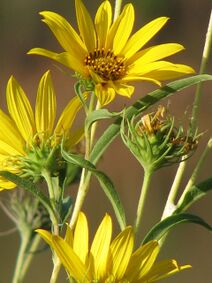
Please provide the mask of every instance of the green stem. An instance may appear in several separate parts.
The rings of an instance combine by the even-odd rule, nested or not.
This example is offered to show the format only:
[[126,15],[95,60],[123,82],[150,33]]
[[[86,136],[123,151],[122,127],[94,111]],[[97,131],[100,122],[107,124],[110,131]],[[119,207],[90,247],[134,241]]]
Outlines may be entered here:
[[186,163],[185,161],[182,161],[179,166],[177,172],[175,176],[175,178],[168,196],[164,210],[162,216],[161,220],[162,220],[167,217],[171,215],[175,209],[175,201],[180,184],[182,180],[183,174],[185,169]]
[[208,154],[212,147],[212,137],[208,142],[208,143],[205,149],[200,157],[196,166],[191,176],[191,177],[188,182],[185,189],[182,194],[178,202],[179,207],[183,201],[186,194],[195,183],[200,170]]
[[[207,64],[209,60],[212,42],[212,10],[211,12],[208,27],[207,33],[206,34],[206,38],[204,47],[203,52],[201,64],[199,74],[203,74],[206,70]],[[202,87],[202,82],[200,82],[197,86],[196,92],[195,95],[195,99],[193,105],[192,111],[191,126],[192,133],[194,133],[196,128],[197,121],[199,110],[201,96],[202,92],[201,93]]]
[[27,252],[25,260],[22,266],[20,277],[20,280],[22,280],[22,282],[28,269],[35,253],[40,243],[41,239],[42,238],[38,235],[35,235],[33,240],[30,246],[30,251],[28,248],[28,252]]
[[115,2],[114,17],[113,21],[115,21],[118,17],[120,14],[122,2],[122,0],[116,0]]
[[31,232],[30,234],[28,229],[24,235],[21,239],[21,243],[19,247],[19,250],[16,263],[15,270],[13,276],[12,283],[21,283],[23,281],[22,270],[23,265],[25,260],[25,257],[28,245],[30,241]]
[[144,171],[144,177],[143,182],[139,199],[137,210],[136,218],[134,228],[135,233],[137,233],[141,223],[141,221],[143,214],[144,206],[147,194],[147,193],[150,183],[153,172],[151,171]]

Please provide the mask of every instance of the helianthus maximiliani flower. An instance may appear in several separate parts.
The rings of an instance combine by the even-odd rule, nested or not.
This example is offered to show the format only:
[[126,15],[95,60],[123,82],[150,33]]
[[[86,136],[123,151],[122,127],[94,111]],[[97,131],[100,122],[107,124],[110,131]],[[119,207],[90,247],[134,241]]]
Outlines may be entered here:
[[65,239],[54,235],[47,231],[39,229],[37,231],[56,253],[64,266],[70,277],[74,278],[74,282],[81,283],[97,282],[100,283],[115,283],[134,282],[147,283],[154,282],[171,275],[177,272],[190,267],[190,265],[179,266],[175,260],[165,260],[155,263],[159,250],[159,245],[157,241],[151,241],[140,247],[133,253],[134,241],[134,236],[132,227],[126,227],[111,243],[112,229],[112,222],[110,216],[106,215],[103,219],[95,235],[90,250],[88,244],[88,225],[85,215],[81,212],[79,215],[74,232],[68,226]]
[[[36,101],[35,112],[34,114],[29,101],[21,87],[14,77],[10,78],[7,85],[6,92],[7,103],[9,115],[5,114],[0,108],[0,171],[8,171],[26,177],[39,177],[43,168],[50,162],[54,159],[53,167],[56,171],[60,165],[60,160],[57,160],[57,155],[52,155],[63,138],[66,145],[69,149],[74,147],[79,141],[83,131],[79,130],[74,133],[69,133],[77,113],[81,107],[81,103],[79,97],[73,97],[65,108],[60,117],[54,129],[56,110],[56,98],[49,71],[44,74],[39,83]],[[0,190],[5,189],[11,189],[15,187],[15,184],[1,177],[0,178]]]
[[182,157],[184,156],[190,157],[197,147],[199,135],[197,132],[193,134],[188,130],[187,134],[181,125],[179,128],[174,125],[174,117],[169,114],[164,106],[159,106],[157,111],[144,115],[141,119],[136,122],[134,117],[129,121],[127,121],[125,126],[125,120],[124,118],[121,127],[121,135],[122,139],[126,145],[144,168],[146,170],[154,171],[162,167],[175,163],[180,162]]
[[75,0],[76,13],[79,31],[79,36],[65,18],[58,14],[50,11],[44,11],[40,13],[44,18],[42,22],[45,22],[54,34],[60,44],[65,51],[61,53],[57,53],[41,48],[34,48],[27,53],[45,56],[57,61],[74,70],[80,78],[93,81],[96,94],[101,104],[105,105],[112,101],[116,94],[128,97],[130,97],[134,91],[134,87],[128,84],[133,81],[148,81],[156,84],[160,86],[162,80],[172,79],[195,72],[192,68],[186,65],[176,64],[163,60],[164,58],[174,54],[184,49],[182,45],[175,43],[167,43],[154,46],[141,50],[150,39],[164,26],[168,19],[167,17],[159,17],[144,26],[131,36],[134,23],[134,6],[130,3],[125,5],[119,17],[112,23],[112,10],[110,2],[106,0],[100,6],[97,11],[94,22],[83,4],[81,0]]

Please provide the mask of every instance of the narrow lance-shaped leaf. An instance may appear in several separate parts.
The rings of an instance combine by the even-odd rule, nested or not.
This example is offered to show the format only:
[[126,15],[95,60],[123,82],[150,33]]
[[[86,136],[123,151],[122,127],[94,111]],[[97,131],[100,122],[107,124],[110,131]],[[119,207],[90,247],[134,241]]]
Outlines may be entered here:
[[[205,74],[201,75],[194,76],[187,78],[178,80],[170,83],[163,87],[152,92],[140,99],[135,102],[132,106],[128,107],[125,111],[125,118],[129,120],[132,116],[136,116],[138,115],[151,106],[158,102],[162,99],[170,96],[176,92],[178,92],[186,88],[204,81],[212,80],[212,76]],[[106,149],[119,134],[120,126],[122,119],[118,118],[113,124],[109,126],[103,134],[96,143],[92,151],[91,156],[91,163],[96,164],[99,159],[102,155]]]
[[181,203],[177,208],[174,213],[175,214],[177,214],[181,212],[186,210],[189,207],[195,202],[204,196],[210,191],[212,190],[212,177],[211,177],[206,180],[202,182],[199,184],[192,186],[189,191],[185,194],[183,201]]
[[91,163],[87,160],[83,159],[81,156],[73,154],[68,153],[63,149],[62,148],[61,152],[64,159],[68,162],[75,164],[92,172],[92,173],[98,180],[103,190],[110,201],[115,213],[121,229],[124,229],[126,225],[124,209],[118,194],[111,180],[102,172],[96,169],[96,167]]
[[162,221],[153,226],[153,227],[148,233],[145,237],[142,243],[143,244],[144,244],[152,240],[159,240],[167,233],[173,228],[179,224],[184,223],[193,223],[198,224],[206,228],[211,231],[212,231],[212,226],[211,226],[208,224],[201,218],[195,215],[184,213],[180,213],[182,214],[178,214],[170,216],[166,218]]

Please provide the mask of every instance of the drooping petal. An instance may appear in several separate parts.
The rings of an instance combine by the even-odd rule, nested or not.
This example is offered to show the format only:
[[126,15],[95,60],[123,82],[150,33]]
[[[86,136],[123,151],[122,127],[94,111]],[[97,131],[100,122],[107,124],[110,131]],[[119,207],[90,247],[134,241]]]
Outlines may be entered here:
[[159,81],[155,79],[146,77],[138,76],[129,75],[122,79],[123,82],[140,81],[147,81],[155,84],[159,86],[161,86],[161,85],[160,81]]
[[144,277],[149,271],[152,267],[156,259],[159,252],[159,245],[157,241],[151,241],[149,242],[143,246],[142,246],[134,253],[133,254],[131,258],[127,269],[126,274],[127,279],[131,282],[131,281],[138,280]]
[[146,64],[144,63],[140,63],[138,59],[138,62],[135,62],[129,70],[128,72],[129,76],[132,75],[137,75],[141,76],[150,72],[164,68],[168,69],[169,68],[173,68],[173,63],[166,61],[161,61],[151,62]]
[[38,134],[43,133],[48,137],[50,136],[53,128],[56,114],[56,99],[54,90],[50,74],[48,70],[42,77],[39,84],[38,89],[36,101],[35,113],[35,117],[36,127]]
[[121,15],[120,21],[117,29],[115,35],[113,42],[113,50],[115,54],[119,54],[120,52],[124,47],[132,31],[132,30],[134,23],[134,8],[132,4],[127,4],[124,9]]
[[112,272],[114,279],[118,281],[123,278],[124,275],[126,271],[130,258],[131,257],[134,243],[134,239],[132,227],[128,227],[118,235],[113,241],[111,245],[111,254],[112,268]]
[[79,58],[67,52],[60,53],[56,53],[42,48],[34,48],[27,52],[28,55],[37,55],[44,56],[48,58],[52,59],[77,72],[83,75],[83,76],[87,76],[88,74],[88,70],[86,73],[86,69],[81,58]]
[[16,186],[17,185],[1,177],[0,178],[0,191],[7,189],[14,189]]
[[67,223],[65,238],[65,241],[68,243],[71,248],[73,248],[73,231]]
[[95,26],[97,34],[98,42],[98,48],[100,49],[106,46],[106,41],[108,36],[108,32],[111,25],[112,19],[112,10],[110,2],[106,0],[106,1],[103,2],[98,9],[95,18]]
[[151,47],[150,47],[139,52],[138,52],[128,60],[126,64],[132,64],[137,63],[141,64],[148,63],[163,59],[164,58],[170,56],[183,50],[184,50],[184,47],[182,45],[175,43],[165,43],[167,44],[162,44]]
[[67,140],[66,141],[66,146],[71,149],[72,148],[80,142],[84,136],[84,127],[80,127],[82,128],[79,128],[70,132],[70,133]]
[[11,116],[15,122],[21,134],[26,142],[30,142],[30,140],[33,136],[35,132],[35,124],[33,112],[29,101],[23,90],[14,77],[11,77],[8,82],[6,90],[6,94],[8,109]]
[[76,13],[78,26],[79,28],[80,34],[87,48],[88,52],[92,51],[97,47],[96,44],[96,35],[93,22],[89,13],[85,7],[81,0],[75,0]]
[[191,74],[195,73],[194,69],[189,66],[181,64],[172,64],[172,65],[165,67],[163,67],[157,70],[152,70],[152,71],[145,74],[148,78],[153,78],[157,80],[162,80],[160,81],[174,79],[180,77],[184,75]]
[[25,154],[24,149],[25,143],[23,138],[19,132],[13,120],[8,116],[0,109],[0,153],[8,155],[23,155]]
[[113,84],[113,86],[116,92],[117,93],[122,96],[124,96],[130,98],[132,95],[134,91],[134,87],[120,82],[120,83],[117,82]]
[[99,101],[102,106],[109,104],[115,97],[115,92],[114,88],[107,86],[108,85],[97,84],[95,87],[95,93],[98,98]]
[[41,229],[37,229],[39,230],[36,230],[45,241],[51,246],[58,256],[68,273],[78,281],[87,283],[89,280],[87,276],[86,269],[82,262],[67,242],[61,238],[53,235],[47,231]]
[[58,14],[53,12],[48,11],[44,11],[39,13],[45,18],[42,21],[46,23],[53,33],[62,47],[67,51],[74,56],[83,60],[87,53],[86,47],[82,41],[77,33],[67,21],[67,20]]
[[55,135],[61,137],[69,131],[72,126],[73,123],[76,116],[77,112],[81,109],[82,105],[80,98],[77,96],[70,100],[70,101],[63,111],[61,115],[55,128],[54,133]]
[[88,242],[89,238],[88,229],[88,225],[86,217],[84,214],[85,213],[80,212],[78,218],[75,228],[74,233],[73,249],[74,251],[83,263],[85,264],[86,259],[88,252]]
[[129,58],[133,55],[145,45],[160,29],[164,26],[168,19],[167,17],[160,17],[156,19],[147,24],[139,30],[130,38],[125,46],[122,51],[122,54],[126,57],[124,58]]
[[174,260],[165,260],[158,263],[155,263],[151,270],[145,276],[141,278],[141,282],[155,282],[168,277],[176,273],[185,269],[191,268],[191,266],[189,265],[179,266],[177,262]]
[[93,260],[94,270],[95,276],[98,280],[102,280],[107,274],[108,270],[107,265],[108,265],[108,261],[109,249],[111,240],[112,230],[112,222],[110,216],[106,214],[106,215],[103,219],[95,235],[94,239],[92,243],[91,250],[90,250]]

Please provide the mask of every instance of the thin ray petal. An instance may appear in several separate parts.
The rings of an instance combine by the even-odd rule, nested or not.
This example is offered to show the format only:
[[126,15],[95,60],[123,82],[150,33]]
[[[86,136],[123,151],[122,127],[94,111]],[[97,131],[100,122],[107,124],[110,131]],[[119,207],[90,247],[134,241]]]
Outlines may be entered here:
[[88,225],[86,217],[84,214],[85,213],[80,212],[76,225],[74,232],[73,250],[84,264],[85,264],[86,259],[88,252],[88,236],[89,238],[88,229]]
[[76,0],[75,3],[77,20],[80,33],[81,36],[87,48],[88,52],[92,51],[97,47],[96,44],[96,35],[93,22],[90,15],[84,5],[81,0]]
[[29,101],[23,90],[16,80],[12,77],[11,77],[8,82],[6,92],[7,103],[9,112],[11,116],[15,122],[21,134],[25,140],[26,142],[30,142],[30,140],[33,136],[35,132],[35,124],[33,112]]
[[167,17],[160,17],[156,19],[147,24],[135,33],[128,41],[126,45],[122,51],[122,54],[124,54],[125,58],[129,58],[133,55],[145,45],[160,29],[164,26],[168,19]]
[[113,241],[111,245],[111,259],[113,264],[112,271],[113,277],[114,275],[114,280],[118,281],[123,278],[124,275],[126,271],[130,258],[131,257],[134,243],[134,238],[133,234],[132,227],[128,227],[118,235]]
[[94,269],[95,275],[99,280],[103,279],[107,272],[108,259],[110,243],[111,242],[112,230],[112,222],[110,216],[106,214],[106,215],[103,219],[95,235],[91,248],[91,253],[93,258],[94,264]]
[[111,25],[112,19],[112,10],[111,5],[109,1],[104,1],[100,6],[97,11],[95,18],[95,26],[97,34],[98,40],[98,48],[100,49],[105,47],[109,29]]
[[39,13],[45,18],[42,21],[46,23],[53,33],[62,47],[72,55],[82,59],[84,58],[87,52],[86,46],[84,44],[77,33],[68,22],[67,20],[58,14],[53,12],[48,11],[44,11]]
[[114,88],[102,85],[103,84],[97,84],[95,87],[95,93],[98,98],[99,101],[102,106],[104,106],[110,103],[115,97],[115,92]]
[[45,133],[46,136],[49,137],[52,131],[54,124],[56,113],[56,99],[54,90],[50,74],[48,70],[42,77],[39,84],[38,89],[36,100],[35,115],[36,127],[38,134],[41,133]]
[[113,42],[113,50],[115,54],[118,54],[124,47],[132,31],[132,30],[134,23],[134,8],[132,4],[128,4],[124,7],[126,7],[123,12],[117,29],[116,32]]

